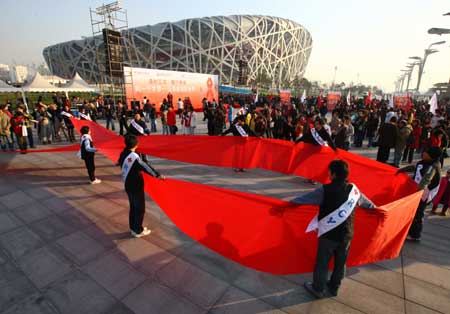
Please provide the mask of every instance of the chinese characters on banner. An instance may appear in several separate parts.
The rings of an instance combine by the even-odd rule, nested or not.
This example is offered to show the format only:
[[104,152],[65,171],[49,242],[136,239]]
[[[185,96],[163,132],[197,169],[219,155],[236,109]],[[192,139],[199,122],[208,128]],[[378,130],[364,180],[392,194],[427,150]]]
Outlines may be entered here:
[[291,91],[289,90],[279,90],[280,100],[282,104],[290,104],[291,100]]
[[334,110],[341,97],[341,92],[330,91],[327,95],[327,104],[328,110]]
[[394,108],[401,109],[407,112],[409,112],[410,109],[412,105],[409,93],[395,93],[393,96],[393,98]]
[[202,109],[202,99],[207,98],[211,103],[214,99],[218,102],[218,76],[214,75],[184,72],[124,67],[127,101],[138,100],[142,100],[145,96],[158,106],[167,96],[170,92],[173,96],[174,103],[180,98],[183,100],[188,96],[195,109]]

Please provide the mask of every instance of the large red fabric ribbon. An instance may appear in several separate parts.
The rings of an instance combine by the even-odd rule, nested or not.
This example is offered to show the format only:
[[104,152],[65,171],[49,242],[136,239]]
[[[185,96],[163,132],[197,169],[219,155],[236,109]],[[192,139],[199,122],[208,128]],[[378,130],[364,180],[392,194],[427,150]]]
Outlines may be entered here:
[[[417,185],[405,175],[396,175],[394,168],[355,154],[339,150],[335,152],[329,148],[303,144],[296,145],[290,142],[266,139],[232,137],[180,136],[140,136],[139,152],[155,156],[185,162],[215,166],[245,168],[258,168],[301,176],[325,183],[327,179],[327,166],[333,159],[343,159],[349,163],[351,173],[350,180],[380,207],[373,210],[356,209],[355,234],[348,262],[349,266],[370,263],[398,256],[406,236],[422,193],[416,191]],[[317,211],[317,206],[300,206],[273,198],[221,188],[171,179],[161,181],[145,176],[145,190],[182,231],[194,239],[222,255],[239,263],[258,270],[278,274],[292,274],[312,271],[317,247],[317,233],[305,233],[307,225]],[[123,138],[93,122],[81,120],[72,120],[77,129],[84,125],[89,125],[97,148],[111,160],[116,161],[123,147]],[[177,191],[177,197],[173,197],[173,191]]]

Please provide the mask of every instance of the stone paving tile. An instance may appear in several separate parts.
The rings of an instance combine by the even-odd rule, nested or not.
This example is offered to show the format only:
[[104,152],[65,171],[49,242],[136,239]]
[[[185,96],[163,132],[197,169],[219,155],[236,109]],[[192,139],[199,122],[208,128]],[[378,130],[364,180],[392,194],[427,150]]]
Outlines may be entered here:
[[268,304],[234,287],[230,287],[217,303],[212,307],[209,313],[212,314],[233,314],[237,313],[256,314],[284,314],[285,312],[275,308]]
[[135,314],[132,310],[127,307],[127,306],[120,302],[119,302],[115,304],[103,314]]
[[55,197],[45,200],[43,200],[42,205],[50,210],[55,213],[61,213],[68,210],[74,210],[74,202],[71,201],[58,196],[59,197]]
[[367,313],[404,313],[404,300],[400,298],[350,279],[344,279],[340,288],[339,294],[336,298],[336,300],[346,305]]
[[422,280],[442,288],[450,292],[450,269],[440,267],[426,263],[421,262],[407,258],[405,258],[404,261],[405,263],[404,272],[407,276]]
[[180,257],[190,263],[195,265],[221,279],[225,281],[231,283],[247,268],[227,259],[212,251],[200,244],[196,243],[191,246],[184,248],[180,254]]
[[[312,301],[312,297],[301,286],[277,276],[248,269],[243,271],[233,283],[234,286],[259,299],[277,308],[289,307],[302,303]],[[296,313],[295,308],[292,313]]]
[[53,214],[52,212],[39,202],[34,202],[14,209],[12,212],[17,217],[22,221],[27,224],[31,223],[35,221],[43,219]]
[[347,272],[347,277],[367,285],[397,296],[402,298],[404,297],[403,288],[403,281],[401,273],[386,270],[379,266],[373,265],[365,265],[365,266],[349,268]]
[[117,252],[111,252],[97,259],[91,263],[83,267],[83,271],[101,285],[114,296],[119,299],[123,298],[130,292],[146,280],[146,276],[133,268],[122,258],[121,258]]
[[196,304],[206,309],[210,308],[224,293],[228,289],[229,284],[200,269],[197,267],[184,261],[179,258],[177,258],[156,273],[156,277],[157,281],[173,289],[179,294],[184,296]]
[[408,276],[405,276],[405,283],[406,295],[406,299],[422,305],[428,308],[445,313],[450,313],[450,291],[423,281],[412,278]]
[[79,266],[83,265],[99,256],[107,250],[97,241],[93,239],[83,232],[82,231],[78,231],[60,239],[56,242],[59,248],[65,253],[67,257]]
[[129,229],[119,225],[106,220],[99,220],[90,225],[86,228],[82,230],[93,239],[94,239],[107,249],[111,249],[116,247],[119,242],[125,241],[130,239],[130,233]]
[[12,306],[4,312],[1,313],[3,314],[58,314],[56,310],[53,306],[49,301],[44,299],[40,294],[36,293],[27,297],[23,300],[16,304]]
[[10,209],[13,209],[34,202],[34,199],[23,192],[24,191],[17,190],[15,192],[9,193],[2,196],[0,196],[0,203],[6,207]]
[[64,276],[74,269],[71,263],[60,253],[55,248],[47,246],[33,251],[21,257],[18,263],[21,269],[36,286],[41,289]]
[[23,277],[23,273],[12,263],[6,260],[6,257],[2,263],[0,263],[0,287],[4,287],[6,285],[10,282],[21,277]]
[[87,217],[81,212],[75,209],[76,210],[70,210],[63,212],[57,215],[63,220],[63,221],[71,226],[76,230],[81,230],[85,228],[94,223],[92,220]]
[[107,313],[107,310],[117,303],[115,299],[93,280],[86,275],[78,271],[75,271],[58,281],[49,286],[44,292],[44,297],[52,302],[58,311],[59,314],[79,314],[77,313],[90,314]]
[[42,186],[40,187],[35,187],[24,189],[24,192],[31,197],[36,200],[42,200],[51,198],[55,196],[54,192],[51,191],[47,188]]
[[3,247],[10,257],[17,260],[23,255],[45,245],[41,238],[27,227],[23,226],[10,232],[0,235],[0,246]]
[[170,289],[159,284],[159,283],[152,281],[147,281],[130,293],[123,301],[127,306],[137,314],[155,314],[170,313],[197,314],[206,313],[206,311],[188,300],[176,294]]
[[10,212],[0,212],[0,234],[7,232],[19,227],[20,226],[24,224],[18,219]]
[[30,225],[30,227],[46,241],[52,242],[62,237],[75,231],[74,227],[63,221],[62,219],[55,215],[49,217],[35,222]]
[[159,269],[168,264],[176,257],[163,249],[153,244],[148,242],[141,238],[142,239],[130,239],[123,241],[118,244],[117,251],[120,256],[142,272],[149,276],[154,276]]
[[441,312],[435,311],[431,309],[424,307],[415,303],[407,301],[406,304],[406,309],[405,313],[410,314],[430,314],[447,313],[445,312]]
[[28,296],[37,292],[36,289],[28,279],[24,275],[17,278],[0,287],[0,312],[1,312],[9,308],[15,304],[27,298]]
[[85,207],[90,210],[90,212],[95,216],[93,217],[103,218],[107,218],[118,214],[124,211],[124,210],[128,210],[128,207],[124,208],[113,202],[105,199],[103,198],[98,198],[97,196],[97,198],[90,200],[84,204]]

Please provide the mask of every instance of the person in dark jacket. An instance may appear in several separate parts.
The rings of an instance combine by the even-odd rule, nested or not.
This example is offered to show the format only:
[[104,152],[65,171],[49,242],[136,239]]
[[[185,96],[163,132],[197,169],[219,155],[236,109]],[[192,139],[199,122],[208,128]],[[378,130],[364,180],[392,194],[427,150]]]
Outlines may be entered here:
[[230,133],[231,133],[235,136],[247,137],[250,136],[256,136],[256,135],[245,123],[245,116],[241,115],[236,118],[236,123],[232,124],[232,126],[226,130],[222,132],[221,136],[224,136]]
[[115,131],[115,126],[114,119],[115,113],[114,115],[114,110],[111,106],[110,104],[107,104],[105,109],[104,114],[106,121],[106,128],[109,129],[111,125],[111,130],[114,131]]
[[[318,230],[319,241],[313,278],[313,282],[305,282],[304,287],[317,298],[321,298],[325,296],[325,288],[327,285],[329,293],[333,296],[337,296],[341,282],[345,275],[346,262],[354,232],[354,223],[355,209],[357,205],[363,208],[374,208],[375,206],[365,195],[360,192],[354,184],[348,182],[349,168],[347,162],[340,160],[334,160],[329,165],[329,176],[332,182],[322,186],[313,191],[297,197],[290,201],[297,204],[310,204],[320,206],[318,215],[315,217],[308,227],[307,232],[314,230]],[[334,257],[334,268],[330,279],[327,283],[329,261]]]
[[285,125],[286,127],[287,122],[285,118],[282,114],[281,110],[277,109],[276,108],[275,115],[272,120],[273,122],[273,126],[272,133],[274,138],[277,139],[283,139],[284,137]]
[[101,180],[97,179],[95,175],[95,163],[94,159],[96,150],[98,149],[94,148],[92,139],[90,135],[91,134],[89,126],[83,126],[80,131],[82,135],[80,141],[80,156],[85,162],[89,177],[90,180],[90,184],[97,184],[101,183]]
[[308,131],[301,137],[297,141],[296,139],[296,143],[303,142],[315,145],[328,146],[335,150],[337,149],[334,142],[331,138],[330,134],[325,130],[324,126],[324,122],[322,118],[317,118],[314,123],[314,127]]
[[418,242],[421,238],[421,234],[423,226],[424,211],[428,205],[438,193],[441,176],[440,158],[441,154],[441,149],[438,147],[430,147],[427,151],[422,154],[422,160],[417,163],[416,166],[410,165],[402,168],[397,171],[397,174],[401,173],[414,171],[414,175],[413,179],[418,185],[418,191],[425,190],[420,201],[408,235],[407,240]]
[[133,121],[132,119],[128,128],[128,133],[132,135],[139,136],[145,136],[149,134],[150,132],[146,124],[143,119],[142,119],[140,114],[136,114],[135,113]]
[[[241,115],[236,118],[236,122],[232,124],[230,128],[224,131],[220,136],[224,136],[230,133],[231,133],[235,136],[245,137],[252,136],[256,136],[256,135],[245,123],[246,117],[243,115]],[[233,169],[236,172],[245,172],[243,168],[237,167]]]
[[142,171],[154,177],[164,180],[166,178],[149,165],[140,159],[139,155],[135,152],[138,145],[138,138],[132,134],[125,137],[125,148],[121,153],[118,162],[122,169],[122,179],[124,183],[126,192],[128,196],[130,205],[129,220],[129,225],[132,237],[139,238],[150,234],[152,230],[142,226],[145,213],[145,205],[144,182]]
[[385,163],[389,160],[390,149],[395,147],[396,143],[396,140],[398,136],[398,129],[396,123],[397,123],[397,119],[395,116],[391,118],[389,123],[384,123],[380,129],[378,144],[377,161]]

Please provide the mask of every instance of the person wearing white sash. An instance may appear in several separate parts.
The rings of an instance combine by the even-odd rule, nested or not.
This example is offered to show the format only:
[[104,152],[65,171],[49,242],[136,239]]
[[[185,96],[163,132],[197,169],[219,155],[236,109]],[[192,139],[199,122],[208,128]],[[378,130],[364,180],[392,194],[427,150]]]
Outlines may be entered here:
[[[230,133],[231,133],[235,136],[246,137],[252,136],[256,136],[256,134],[251,130],[247,124],[245,124],[246,117],[243,115],[241,115],[236,118],[236,123],[235,123],[228,129],[223,132],[222,132],[221,136],[224,136]],[[235,168],[234,171],[237,172],[244,172],[244,168]]]
[[427,206],[434,198],[438,194],[439,189],[441,174],[440,157],[442,153],[440,147],[431,147],[422,154],[422,160],[415,165],[417,166],[411,165],[401,168],[397,171],[397,174],[401,173],[414,171],[414,175],[413,179],[418,185],[418,191],[424,190],[424,192],[415,214],[412,224],[409,230],[407,240],[418,242],[420,241],[423,224],[424,213]]
[[94,162],[95,152],[98,150],[94,147],[91,135],[90,128],[87,126],[83,126],[80,130],[81,135],[80,144],[80,150],[79,154],[81,158],[85,161],[86,169],[87,169],[90,181],[90,184],[97,184],[101,183],[101,180],[96,178],[95,173],[95,160]]
[[[356,205],[365,208],[374,208],[375,206],[366,196],[362,194],[354,184],[348,182],[349,168],[347,162],[340,160],[333,160],[329,166],[329,176],[332,182],[322,186],[311,192],[298,196],[290,201],[297,204],[302,204],[319,205],[319,212],[310,223],[305,233],[316,231],[319,238],[318,248],[313,278],[313,282],[305,282],[304,287],[317,298],[321,298],[325,296],[325,287],[327,286],[329,292],[332,296],[336,296],[342,280],[345,275],[346,263],[354,231],[354,219]],[[327,283],[329,261],[334,257],[334,268],[330,279]]]
[[[306,132],[298,139],[294,142],[297,144],[301,142],[307,143],[318,146],[328,146],[336,151],[336,147],[334,142],[331,137],[324,127],[325,123],[323,119],[317,117],[314,123],[314,128],[312,128]],[[316,182],[308,179],[304,181],[315,185]]]
[[164,176],[160,174],[152,167],[142,160],[136,152],[138,145],[138,137],[131,135],[127,135],[125,138],[125,148],[121,153],[118,162],[122,169],[122,178],[129,200],[130,205],[129,220],[129,225],[132,237],[139,238],[150,234],[152,230],[142,226],[145,213],[145,205],[144,182],[142,171],[154,177],[164,180]]
[[133,119],[132,119],[128,128],[128,133],[137,136],[145,136],[149,134],[150,132],[146,124],[142,119],[140,114],[135,114]]

